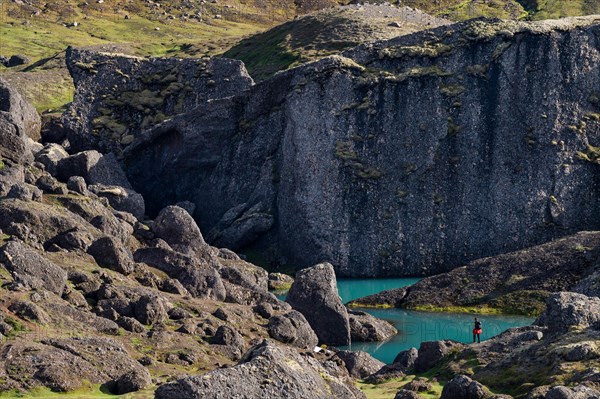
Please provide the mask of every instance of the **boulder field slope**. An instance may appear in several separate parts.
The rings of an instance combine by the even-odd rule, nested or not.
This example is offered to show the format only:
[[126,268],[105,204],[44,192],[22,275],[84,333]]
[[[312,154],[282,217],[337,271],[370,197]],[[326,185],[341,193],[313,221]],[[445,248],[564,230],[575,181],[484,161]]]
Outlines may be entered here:
[[597,43],[600,27],[596,16],[533,23],[492,20],[474,20],[361,46],[279,74],[233,97],[208,101],[149,130],[124,149],[125,169],[136,190],[144,194],[150,215],[169,204],[187,200],[198,205],[194,214],[211,245],[268,254],[268,260],[302,267],[325,261],[331,262],[340,276],[409,276],[438,274],[477,259],[529,247],[583,230],[599,230],[600,59]]

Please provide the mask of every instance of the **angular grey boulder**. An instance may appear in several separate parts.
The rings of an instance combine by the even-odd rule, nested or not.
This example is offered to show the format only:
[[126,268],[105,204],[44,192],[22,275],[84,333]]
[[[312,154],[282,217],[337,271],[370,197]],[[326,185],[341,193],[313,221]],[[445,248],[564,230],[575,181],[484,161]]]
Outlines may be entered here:
[[115,394],[120,395],[141,390],[152,383],[151,376],[148,370],[144,368],[131,371],[124,374],[114,381],[114,386],[112,390]]
[[80,176],[70,176],[67,182],[67,188],[70,190],[82,195],[88,195],[88,192],[87,185],[84,178]]
[[243,338],[238,331],[231,327],[226,325],[223,325],[218,328],[213,337],[211,343],[215,345],[220,345],[228,347],[233,359],[240,359],[244,351],[245,347],[245,343]]
[[12,87],[7,83],[4,79],[0,78],[0,112],[7,113],[10,117],[10,121],[17,127],[19,135],[24,138],[28,137],[36,141],[40,139],[41,125],[41,119],[35,108],[28,102]]
[[464,375],[459,375],[455,377],[445,385],[442,391],[441,399],[483,399],[493,395],[481,384]]
[[274,217],[268,211],[267,207],[261,202],[249,208],[246,203],[227,212],[219,222],[215,228],[210,231],[208,239],[214,246],[229,248],[233,250],[238,250],[250,244],[263,234],[271,229],[275,222]]
[[171,277],[177,279],[193,296],[223,301],[227,294],[222,280],[218,272],[212,265],[214,260],[211,258],[199,258],[193,257],[165,248],[145,248],[137,250],[134,254],[134,259],[138,262],[147,264],[165,272]]
[[[114,387],[114,383],[122,379],[121,383],[124,388],[128,386],[140,389],[146,387],[150,381],[148,370],[135,360],[131,358],[123,346],[115,340],[107,338],[70,338],[68,339],[45,339],[40,342],[26,341],[14,342],[12,346],[13,356],[3,360],[1,367],[6,370],[11,370],[11,376],[17,380],[27,380],[29,388],[36,387],[46,387],[57,392],[65,392],[87,387],[90,383],[100,385],[104,384],[108,387]],[[137,382],[130,385],[124,381],[128,378]],[[132,373],[130,377],[123,376]]]
[[342,360],[351,376],[358,379],[363,379],[375,373],[385,366],[386,364],[376,359],[369,354],[363,351],[348,351],[346,350],[337,352],[335,356]]
[[67,279],[67,274],[63,269],[49,261],[23,243],[16,241],[10,241],[0,249],[0,263],[12,274],[15,283],[27,289],[42,289],[50,291],[60,296],[65,290]]
[[404,389],[400,389],[396,394],[394,398],[395,399],[420,399],[421,397],[415,392],[410,390]]
[[60,144],[50,143],[45,146],[41,151],[36,154],[35,159],[38,163],[39,162],[44,165],[45,169],[49,173],[54,176],[57,174],[57,168],[60,161],[64,159],[69,157],[69,155],[66,151]]
[[143,219],[145,212],[145,203],[143,197],[138,193],[131,189],[119,186],[109,186],[102,184],[93,184],[88,186],[88,190],[101,197],[107,198],[109,203],[115,210],[129,213],[135,216],[136,219],[141,220]]
[[318,338],[305,317],[299,312],[294,310],[282,315],[270,317],[267,328],[270,337],[284,343],[304,349],[313,349],[318,343]]
[[100,266],[116,271],[125,275],[131,274],[134,270],[134,265],[131,254],[129,252],[120,242],[111,237],[106,236],[98,239],[88,248],[88,253],[93,256],[96,261]]
[[348,313],[338,294],[335,274],[333,266],[328,263],[322,263],[298,272],[285,301],[296,310],[303,314],[317,335],[321,344],[341,346],[350,344],[350,327]]
[[560,292],[551,295],[548,301],[546,310],[533,324],[548,327],[549,334],[563,334],[569,331],[573,327],[587,328],[600,322],[600,298],[594,297],[589,297],[585,295],[571,292]]
[[262,398],[281,399],[365,399],[364,394],[354,387],[350,379],[337,376],[327,371],[313,358],[299,355],[294,349],[283,347],[266,341],[250,349],[239,364],[232,367],[215,370],[200,376],[185,377],[174,382],[161,385],[156,391],[154,399],[220,399],[227,398],[250,399]]
[[395,327],[390,323],[384,320],[381,320],[365,312],[360,311],[348,310],[349,321],[351,332],[351,340],[354,342],[381,342],[387,340],[398,333]]
[[5,160],[9,160],[17,164],[27,163],[33,159],[23,138],[19,133],[17,127],[10,121],[11,119],[9,114],[0,111],[0,159]]
[[418,350],[413,347],[412,348],[400,352],[394,359],[393,364],[401,367],[407,372],[413,369],[416,363],[418,356]]
[[185,254],[194,255],[206,251],[207,245],[197,224],[190,214],[182,208],[177,206],[168,206],[162,210],[154,220],[152,230],[157,238],[161,238],[165,241],[174,249]]
[[94,150],[80,152],[60,160],[57,165],[57,177],[63,181],[67,181],[72,176],[82,176],[88,184],[95,184],[112,185],[132,189],[132,187],[126,175],[114,154],[110,153],[104,155]]
[[219,271],[222,278],[234,284],[247,288],[266,292],[268,289],[268,272],[262,268],[239,259],[238,261],[218,261],[222,266]]
[[433,367],[448,354],[451,349],[456,347],[460,347],[463,345],[455,341],[446,340],[442,341],[432,341],[422,342],[418,351],[418,356],[415,365],[415,370],[419,373],[427,371]]

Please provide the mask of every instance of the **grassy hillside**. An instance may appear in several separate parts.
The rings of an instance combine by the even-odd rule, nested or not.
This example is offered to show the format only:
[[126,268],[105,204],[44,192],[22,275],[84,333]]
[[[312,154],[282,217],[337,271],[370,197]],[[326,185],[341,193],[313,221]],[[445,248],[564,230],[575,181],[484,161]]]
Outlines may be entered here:
[[473,0],[439,0],[434,2],[427,0],[404,0],[401,4],[421,9],[433,15],[444,17],[454,20],[463,20],[480,16],[510,19],[530,19],[534,20],[553,19],[565,17],[595,14],[600,13],[600,0]]
[[[399,7],[387,7],[388,0],[374,0],[386,5],[359,7],[331,8],[293,20],[294,16],[316,8],[330,6],[334,0],[219,0],[154,2],[142,0],[77,2],[73,0],[54,0],[50,2],[35,0],[0,0],[0,55],[23,54],[38,64],[8,69],[0,66],[0,75],[15,84],[40,111],[56,110],[71,100],[73,92],[72,82],[64,66],[63,50],[68,46],[92,46],[101,50],[142,56],[190,56],[197,57],[224,54],[228,57],[242,59],[255,79],[263,79],[282,69],[338,52],[365,41],[384,39],[435,26],[440,19]],[[401,4],[420,9],[436,17],[457,20],[481,16],[517,19],[540,19],[600,13],[600,0],[437,0],[403,0]],[[272,30],[260,33],[282,22]],[[397,26],[388,26],[395,21]]]
[[548,19],[555,19],[570,16],[583,15],[600,14],[600,0],[571,0],[567,1],[561,0],[520,0],[526,9],[530,11],[531,19],[539,20]]
[[224,54],[224,56],[242,60],[253,77],[258,80],[264,79],[279,71],[295,65],[337,53],[365,42],[386,39],[441,25],[450,22],[412,9],[384,4],[380,5],[345,6],[318,11],[285,23],[265,32],[243,40]]
[[68,46],[91,46],[101,50],[143,56],[193,56],[197,57],[221,53],[246,36],[256,33],[291,17],[296,12],[293,1],[273,0],[237,0],[179,1],[158,3],[135,0],[124,2],[109,0],[102,2],[77,3],[66,0],[57,0],[47,3],[39,1],[26,0],[21,4],[6,0],[0,0],[0,55],[23,54],[35,63],[25,67],[11,68],[0,67],[0,75],[14,84],[41,112],[56,110],[72,99],[73,87],[70,77],[64,66],[64,49]]

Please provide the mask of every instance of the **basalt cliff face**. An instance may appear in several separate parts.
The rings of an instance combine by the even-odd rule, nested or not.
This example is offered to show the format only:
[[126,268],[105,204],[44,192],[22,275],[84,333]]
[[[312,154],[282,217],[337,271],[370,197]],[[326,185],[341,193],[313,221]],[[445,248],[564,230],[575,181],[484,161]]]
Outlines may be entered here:
[[301,267],[327,260],[336,266],[339,275],[356,276],[426,275],[442,272],[472,260],[535,245],[583,229],[600,229],[600,168],[598,164],[600,136],[600,23],[593,17],[531,23],[477,20],[366,45],[280,74],[235,96],[209,101],[146,132],[124,151],[127,172],[136,189],[145,195],[150,214],[171,203],[186,200],[196,203],[195,217],[213,244],[237,250],[255,248],[282,262]]

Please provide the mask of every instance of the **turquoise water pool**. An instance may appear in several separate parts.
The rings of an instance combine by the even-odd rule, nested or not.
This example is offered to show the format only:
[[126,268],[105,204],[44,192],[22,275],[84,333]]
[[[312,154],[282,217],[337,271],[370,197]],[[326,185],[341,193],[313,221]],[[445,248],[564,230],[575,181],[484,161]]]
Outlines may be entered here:
[[399,352],[414,347],[418,348],[421,342],[434,340],[449,339],[465,343],[472,342],[473,317],[477,316],[483,325],[483,332],[480,339],[484,340],[501,333],[509,328],[522,326],[531,324],[534,319],[522,316],[488,315],[456,314],[408,311],[401,309],[362,309],[377,317],[391,322],[398,329],[399,333],[386,342],[360,343],[354,343],[350,346],[341,348],[346,349],[366,351],[376,358],[386,363],[391,363]]
[[[418,348],[421,342],[426,341],[450,339],[466,343],[472,342],[473,317],[477,316],[483,322],[483,333],[481,338],[485,340],[504,331],[509,328],[532,324],[534,318],[522,316],[487,315],[419,312],[400,309],[356,309],[365,311],[377,317],[391,322],[399,331],[398,335],[385,342],[369,343],[354,343],[350,346],[339,348],[366,351],[376,358],[386,363],[391,363],[399,352],[414,347]],[[341,279],[337,281],[339,295],[344,303],[362,297],[390,289],[411,285],[417,282],[419,278],[398,278],[394,279]],[[279,299],[285,299],[285,295],[281,295]]]

